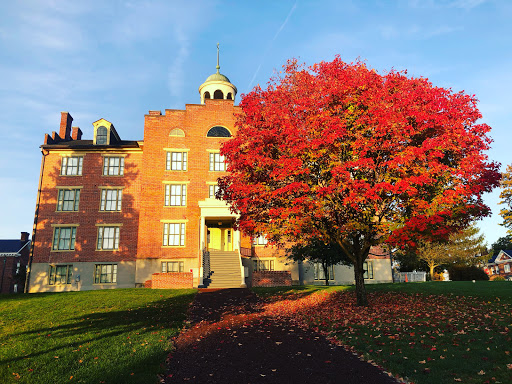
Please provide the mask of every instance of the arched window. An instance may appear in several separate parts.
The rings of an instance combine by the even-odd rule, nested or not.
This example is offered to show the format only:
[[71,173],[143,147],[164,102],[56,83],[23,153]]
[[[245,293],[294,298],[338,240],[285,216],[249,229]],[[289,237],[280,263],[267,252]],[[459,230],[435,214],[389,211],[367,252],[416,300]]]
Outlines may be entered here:
[[204,94],[204,99],[210,99],[211,97],[209,92],[207,90]]
[[230,91],[227,95],[226,99],[231,100],[232,100],[232,94]]
[[208,131],[207,136],[208,137],[231,137],[231,132],[230,134],[229,130],[224,127],[220,126],[214,126]]
[[214,93],[214,99],[221,99],[225,98],[223,96],[223,92],[220,90],[216,90]]
[[178,128],[175,128],[171,130],[169,136],[174,137],[185,137],[185,134],[183,130]]
[[96,144],[99,145],[106,145],[107,143],[107,137],[108,131],[106,127],[102,126],[101,126],[97,128],[96,137]]

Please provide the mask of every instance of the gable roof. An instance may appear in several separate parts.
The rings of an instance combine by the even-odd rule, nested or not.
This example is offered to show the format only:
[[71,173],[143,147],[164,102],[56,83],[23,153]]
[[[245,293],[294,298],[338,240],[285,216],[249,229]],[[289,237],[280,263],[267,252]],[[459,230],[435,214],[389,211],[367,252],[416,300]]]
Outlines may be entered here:
[[0,240],[0,254],[3,253],[18,253],[23,247],[27,245],[27,243],[30,243],[30,240],[24,241],[22,241],[18,239],[14,240]]
[[512,250],[500,250],[500,252],[496,255],[491,258],[488,262],[490,264],[503,262],[512,261]]

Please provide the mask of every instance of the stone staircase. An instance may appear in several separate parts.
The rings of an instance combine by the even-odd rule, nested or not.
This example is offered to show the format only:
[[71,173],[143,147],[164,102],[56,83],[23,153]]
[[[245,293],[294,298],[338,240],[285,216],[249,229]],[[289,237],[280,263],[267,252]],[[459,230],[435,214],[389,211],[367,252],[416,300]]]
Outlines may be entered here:
[[238,251],[209,251],[210,255],[210,272],[208,288],[240,288],[241,283],[240,257]]

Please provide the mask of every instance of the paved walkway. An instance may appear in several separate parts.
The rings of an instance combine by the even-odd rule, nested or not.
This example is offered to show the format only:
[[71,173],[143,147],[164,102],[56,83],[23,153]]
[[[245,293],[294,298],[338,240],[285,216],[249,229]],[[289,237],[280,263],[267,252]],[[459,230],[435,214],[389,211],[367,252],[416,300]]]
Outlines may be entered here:
[[188,316],[192,326],[175,340],[176,351],[168,358],[168,370],[164,383],[238,383],[242,384],[257,383],[299,383],[396,384],[395,380],[374,366],[360,360],[351,353],[340,347],[332,345],[323,337],[309,330],[301,328],[285,319],[264,316],[261,312],[261,304],[257,296],[247,289],[228,289],[211,292],[202,292],[197,295]]

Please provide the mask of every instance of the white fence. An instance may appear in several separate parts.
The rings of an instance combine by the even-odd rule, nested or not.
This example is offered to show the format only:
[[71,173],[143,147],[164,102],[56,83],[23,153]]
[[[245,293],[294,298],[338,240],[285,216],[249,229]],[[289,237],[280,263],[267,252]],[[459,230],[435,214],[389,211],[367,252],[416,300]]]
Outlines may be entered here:
[[426,281],[426,272],[400,272],[394,274],[394,282],[421,282]]

